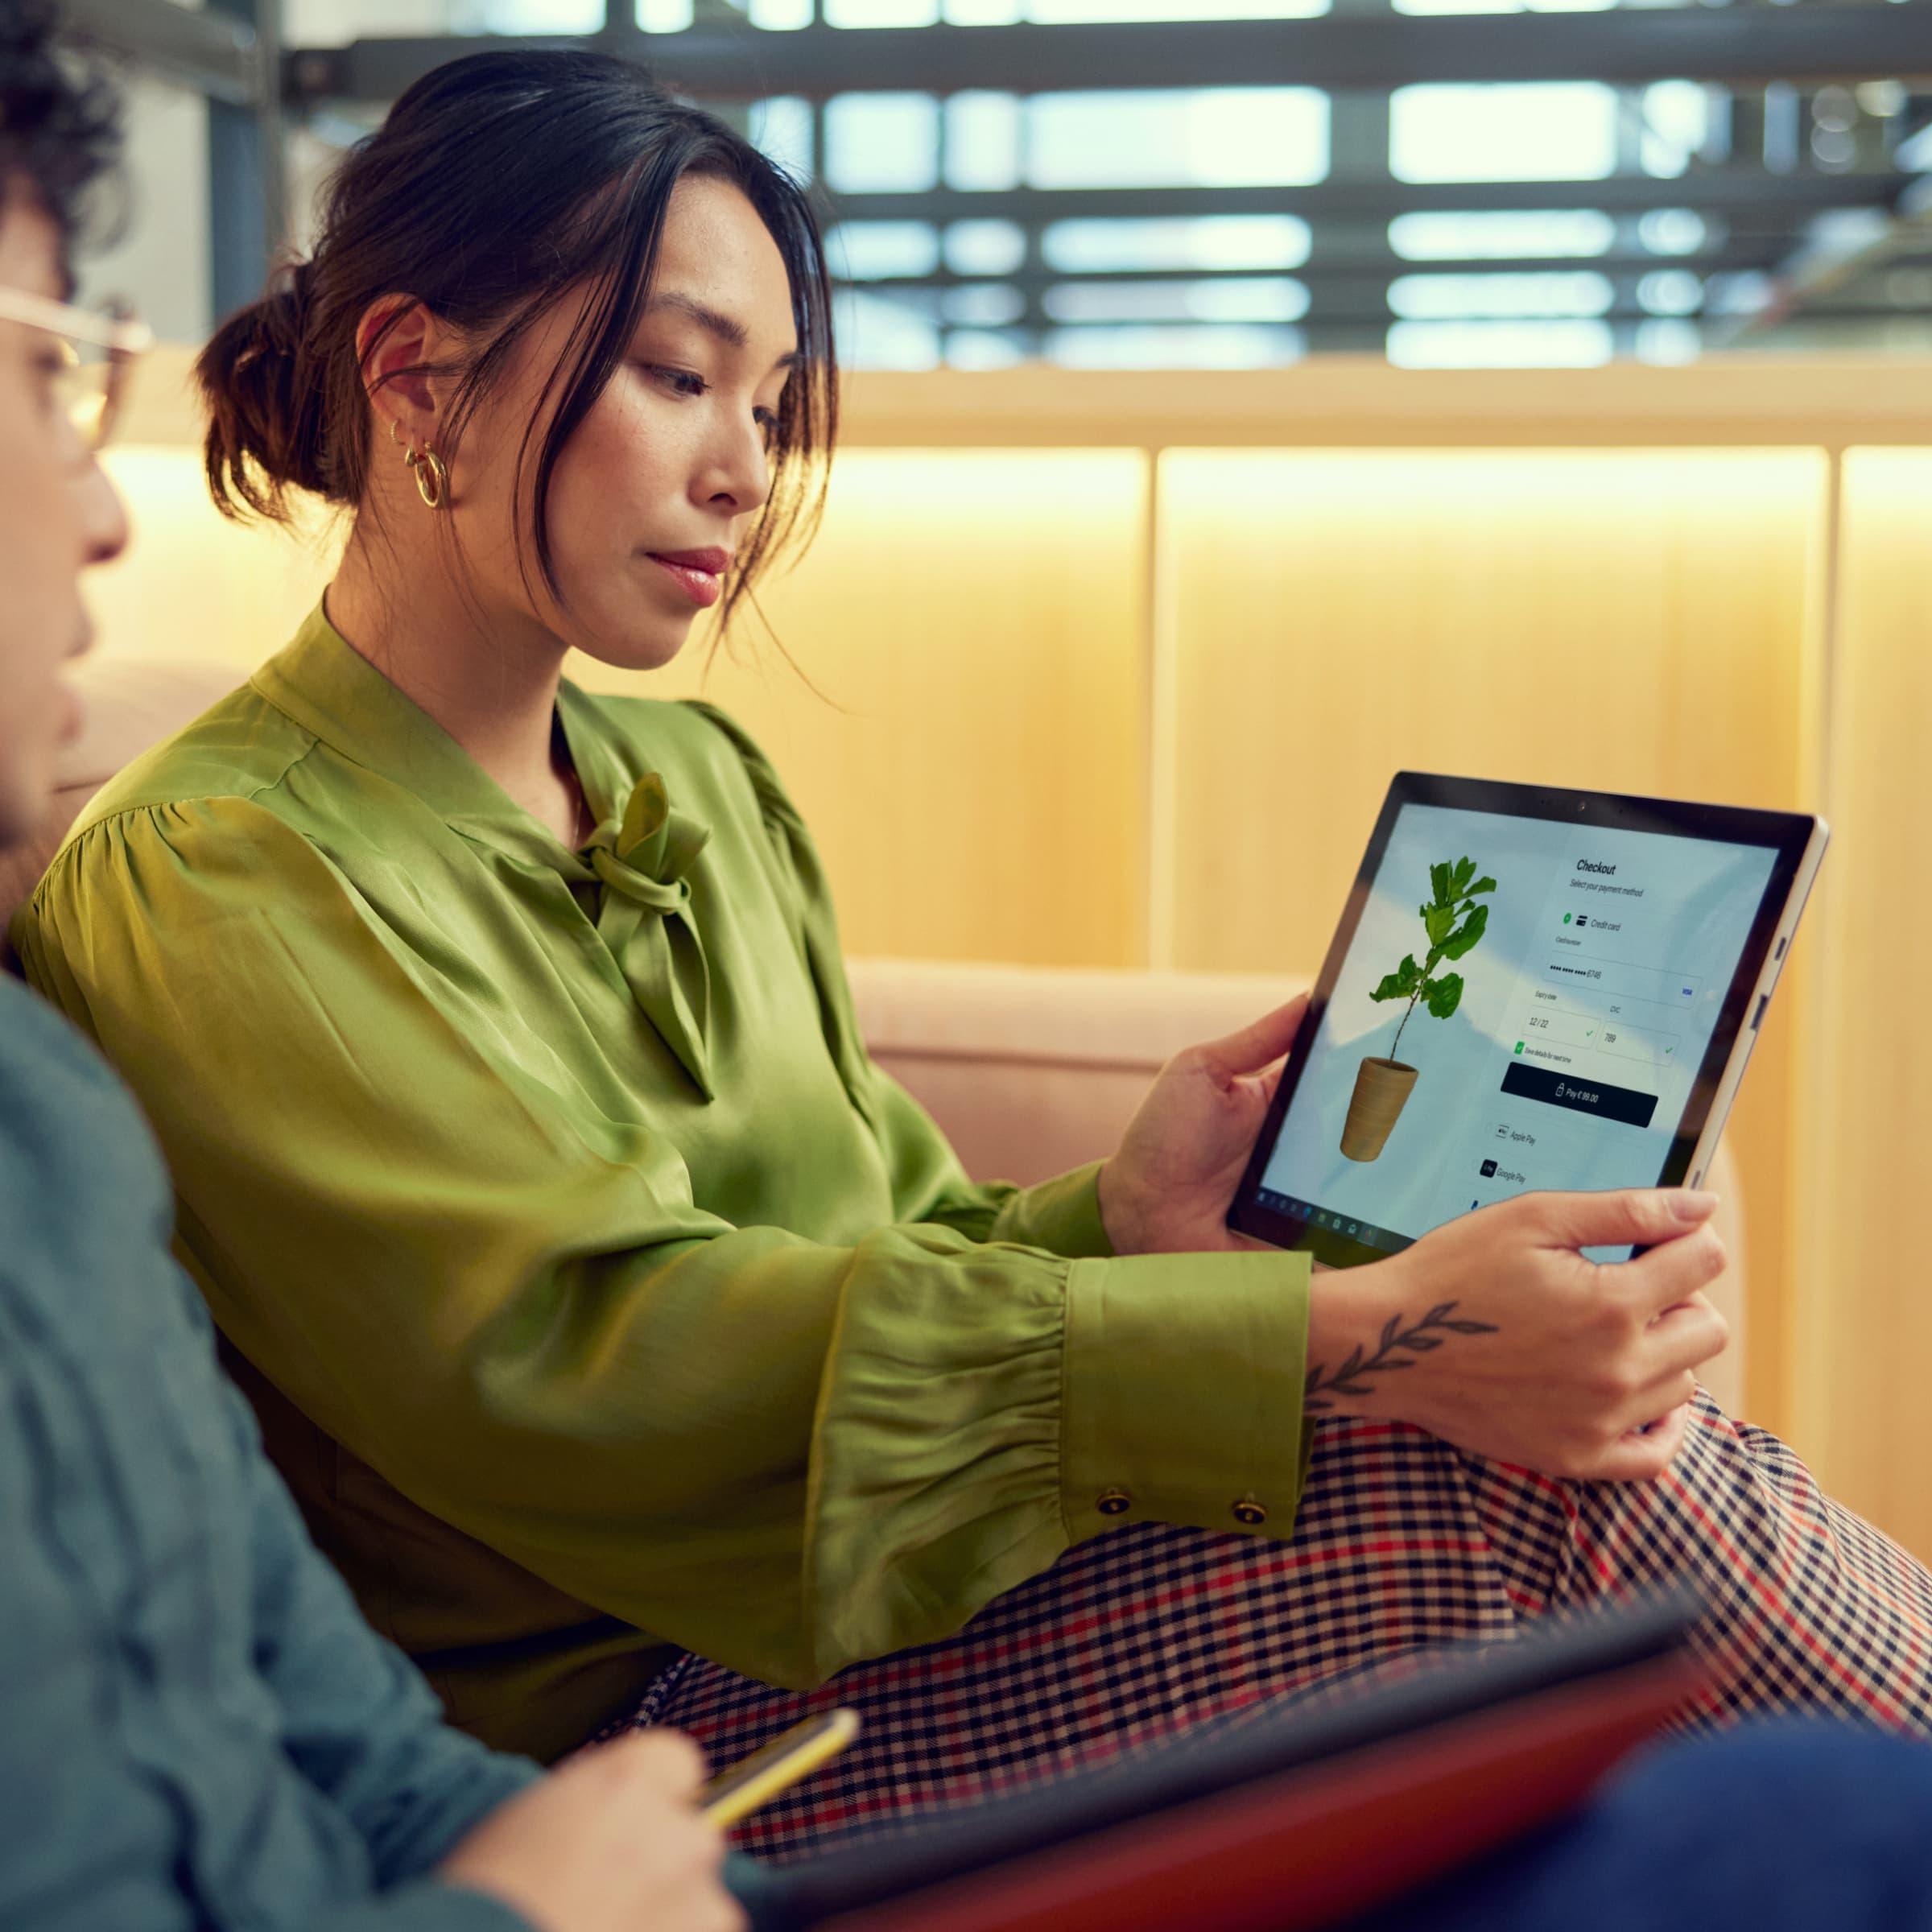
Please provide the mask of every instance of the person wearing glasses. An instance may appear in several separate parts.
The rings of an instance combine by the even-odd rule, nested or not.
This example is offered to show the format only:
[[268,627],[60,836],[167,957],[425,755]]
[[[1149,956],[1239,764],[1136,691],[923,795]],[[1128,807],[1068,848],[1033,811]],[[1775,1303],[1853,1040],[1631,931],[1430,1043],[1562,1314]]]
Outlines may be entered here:
[[16,289],[0,288],[0,317],[39,332],[48,342],[51,357],[45,371],[56,409],[69,420],[77,442],[90,457],[97,455],[112,438],[122,410],[129,375],[137,361],[153,346],[152,331],[119,306],[97,313]]
[[[81,1038],[26,989],[0,972],[0,1926],[16,1932],[726,1932],[744,1921],[720,1880],[721,1840],[694,1808],[702,1761],[671,1733],[585,1755],[551,1777],[448,1728],[414,1667],[368,1629],[261,1451],[251,1412],[219,1372],[201,1299],[168,1253],[171,1195],[160,1159],[128,1096]],[[121,505],[97,460],[148,332],[72,306],[68,245],[116,142],[113,101],[56,56],[45,6],[0,0],[0,851],[31,834],[47,804],[56,749],[80,722],[59,667],[89,646],[80,574],[121,553],[129,537]]]

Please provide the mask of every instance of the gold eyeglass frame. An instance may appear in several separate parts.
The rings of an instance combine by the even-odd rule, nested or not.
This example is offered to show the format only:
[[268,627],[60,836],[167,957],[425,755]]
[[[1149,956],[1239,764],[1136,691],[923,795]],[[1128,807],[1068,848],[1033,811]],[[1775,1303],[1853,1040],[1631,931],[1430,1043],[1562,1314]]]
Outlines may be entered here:
[[[89,455],[97,454],[109,442],[125,403],[128,374],[134,364],[154,345],[154,332],[146,324],[122,313],[95,312],[0,283],[0,320],[11,321],[56,338],[66,349],[72,369],[97,369],[102,373],[97,408],[92,398],[80,398],[68,412]],[[79,352],[83,347],[105,352],[104,363],[84,365]]]

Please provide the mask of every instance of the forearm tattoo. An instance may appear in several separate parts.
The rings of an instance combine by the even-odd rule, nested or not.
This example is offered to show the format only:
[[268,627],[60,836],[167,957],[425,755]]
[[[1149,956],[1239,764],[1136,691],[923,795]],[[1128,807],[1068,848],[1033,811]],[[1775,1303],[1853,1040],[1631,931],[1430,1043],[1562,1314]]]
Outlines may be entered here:
[[1305,1384],[1304,1410],[1312,1414],[1333,1410],[1335,1396],[1363,1396],[1371,1392],[1368,1377],[1411,1367],[1418,1356],[1441,1347],[1447,1334],[1470,1335],[1498,1332],[1496,1325],[1454,1315],[1459,1304],[1453,1301],[1436,1305],[1410,1327],[1403,1327],[1404,1317],[1397,1315],[1389,1320],[1373,1353],[1357,1346],[1332,1373],[1321,1362],[1310,1365]]

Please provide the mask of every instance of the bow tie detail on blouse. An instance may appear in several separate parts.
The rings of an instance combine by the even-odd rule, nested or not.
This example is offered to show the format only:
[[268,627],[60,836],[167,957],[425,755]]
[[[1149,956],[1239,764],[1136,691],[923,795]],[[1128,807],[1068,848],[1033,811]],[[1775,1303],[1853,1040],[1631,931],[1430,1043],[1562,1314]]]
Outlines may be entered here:
[[663,777],[652,772],[635,785],[620,819],[601,824],[584,853],[601,886],[596,926],[642,1010],[708,1102],[713,1097],[706,1044],[710,1004],[708,967],[690,904],[689,870],[709,840],[709,828],[671,807]]

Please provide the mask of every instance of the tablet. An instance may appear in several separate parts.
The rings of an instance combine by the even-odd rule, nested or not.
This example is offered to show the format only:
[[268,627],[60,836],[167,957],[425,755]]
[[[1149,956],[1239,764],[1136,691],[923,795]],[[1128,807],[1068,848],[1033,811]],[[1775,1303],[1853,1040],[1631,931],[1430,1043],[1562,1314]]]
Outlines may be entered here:
[[1173,1932],[1180,1926],[1228,1932],[1298,1932],[1353,1915],[1561,1814],[1681,1708],[1705,1679],[1685,1642],[1696,1605],[1675,1592],[1572,1622],[1556,1618],[1492,1649],[1421,1657],[1406,1674],[1305,1710],[1262,1711],[1242,1722],[1218,1721],[1096,1769],[1044,1782],[766,1873],[753,1906],[755,1932]]
[[[1236,1229],[1340,1266],[1381,1260],[1458,1216],[1521,1192],[1701,1184],[1785,960],[1829,834],[1814,816],[1404,773],[1393,780],[1228,1219]],[[1628,1247],[1591,1250],[1595,1260],[1628,1259]]]

